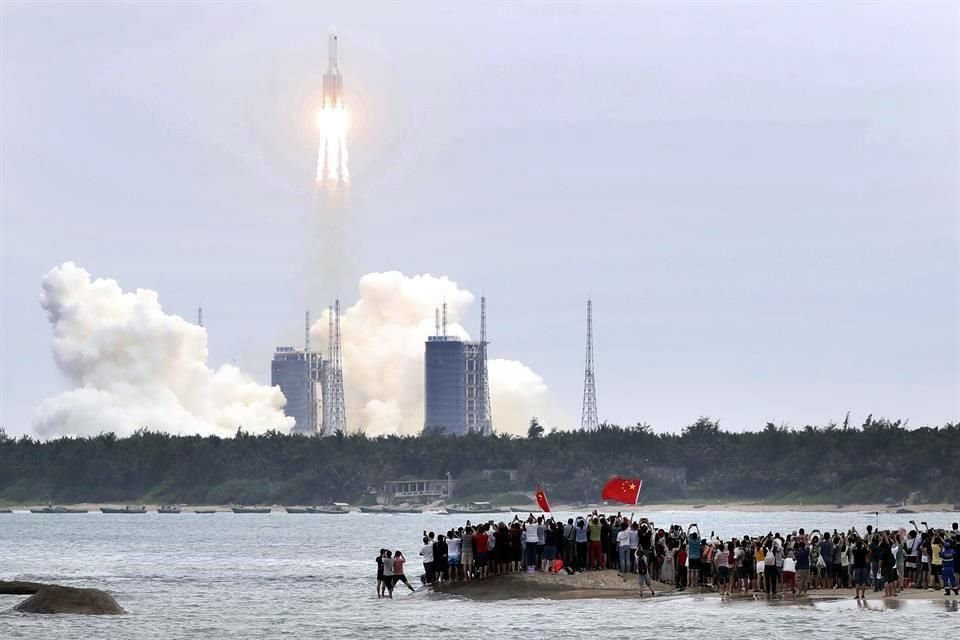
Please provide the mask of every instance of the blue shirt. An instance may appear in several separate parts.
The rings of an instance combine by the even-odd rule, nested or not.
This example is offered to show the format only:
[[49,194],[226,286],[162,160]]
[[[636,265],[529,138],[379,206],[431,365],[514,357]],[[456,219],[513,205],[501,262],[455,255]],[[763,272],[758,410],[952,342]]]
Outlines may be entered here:
[[582,528],[578,526],[575,527],[576,535],[576,543],[584,543],[588,541],[588,528],[585,524]]
[[699,560],[701,557],[701,542],[698,535],[697,539],[692,539],[688,540],[688,558],[692,560]]
[[810,549],[803,545],[796,553],[796,566],[797,570],[809,570],[810,566]]

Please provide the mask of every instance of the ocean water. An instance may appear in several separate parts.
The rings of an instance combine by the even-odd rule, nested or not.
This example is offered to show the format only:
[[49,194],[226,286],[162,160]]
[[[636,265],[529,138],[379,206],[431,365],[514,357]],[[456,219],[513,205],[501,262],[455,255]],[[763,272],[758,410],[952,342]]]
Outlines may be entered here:
[[[723,639],[804,637],[810,639],[940,637],[955,635],[960,624],[957,601],[931,591],[930,600],[871,602],[866,608],[848,600],[801,606],[692,597],[634,600],[517,600],[480,602],[420,590],[412,594],[399,584],[393,601],[375,598],[375,557],[380,547],[403,550],[408,558],[407,575],[416,587],[421,569],[418,554],[422,529],[442,531],[463,523],[465,516],[427,514],[269,515],[212,514],[146,515],[38,515],[18,512],[0,515],[0,579],[20,579],[102,588],[112,593],[129,614],[124,616],[24,615],[10,609],[23,596],[0,596],[0,639],[99,639],[188,638],[218,639],[423,637],[461,639],[481,633],[486,637],[562,638],[600,633],[605,637],[645,636]],[[788,532],[800,527],[828,529],[877,524],[873,514],[715,512],[699,510],[647,514],[660,526],[697,522],[704,534],[714,530],[724,537],[773,531]],[[909,518],[943,527],[959,518],[957,513],[924,513],[912,515],[880,515],[882,528],[906,526]]]

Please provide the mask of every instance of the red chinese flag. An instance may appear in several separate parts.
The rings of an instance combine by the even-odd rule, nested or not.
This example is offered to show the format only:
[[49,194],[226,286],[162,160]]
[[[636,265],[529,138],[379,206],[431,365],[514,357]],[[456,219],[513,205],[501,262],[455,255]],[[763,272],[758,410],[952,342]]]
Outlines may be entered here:
[[544,492],[538,484],[536,495],[537,503],[543,512],[550,512],[550,508],[546,497]]
[[642,480],[635,478],[622,478],[615,476],[607,482],[602,491],[601,498],[607,500],[613,500],[628,504],[637,504],[641,487],[642,487]]

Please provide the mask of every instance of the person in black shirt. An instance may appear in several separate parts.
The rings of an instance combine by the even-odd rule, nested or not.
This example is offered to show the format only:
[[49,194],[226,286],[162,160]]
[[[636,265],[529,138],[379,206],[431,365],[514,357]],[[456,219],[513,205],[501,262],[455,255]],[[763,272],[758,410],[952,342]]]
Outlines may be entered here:
[[383,597],[385,586],[383,568],[383,556],[387,549],[380,549],[379,554],[375,561],[377,566],[377,593],[378,599]]
[[857,539],[853,552],[853,561],[854,581],[856,592],[855,599],[865,598],[865,591],[869,569],[868,560],[869,551],[861,539]]

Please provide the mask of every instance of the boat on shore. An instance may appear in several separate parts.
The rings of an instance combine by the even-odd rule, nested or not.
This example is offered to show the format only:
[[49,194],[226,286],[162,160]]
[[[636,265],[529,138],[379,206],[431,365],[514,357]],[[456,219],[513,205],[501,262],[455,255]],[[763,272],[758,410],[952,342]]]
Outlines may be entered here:
[[7,514],[12,513],[14,512],[10,509],[2,508],[4,509],[0,509],[0,514]]
[[350,513],[349,505],[345,503],[333,503],[333,504],[320,507],[307,507],[307,512],[315,514],[323,514],[340,515]]
[[484,514],[501,513],[505,511],[499,507],[494,506],[488,502],[472,502],[465,505],[451,505],[446,507],[447,514]]
[[200,514],[212,514],[217,512],[217,510],[215,509],[194,509],[193,513]]
[[231,507],[232,512],[236,514],[267,514],[271,513],[272,509],[271,507],[248,507],[240,506],[238,507]]
[[394,514],[418,514],[422,513],[422,509],[418,508],[406,507],[402,507],[384,506],[383,509],[383,513]]
[[285,507],[286,513],[291,514],[305,514],[310,513],[309,507]]
[[146,513],[146,507],[142,505],[135,506],[127,505],[123,507],[101,507],[100,511],[105,514],[141,514]]
[[180,507],[173,505],[163,505],[158,508],[157,513],[162,514],[177,514],[181,513]]
[[67,514],[88,513],[87,509],[80,509],[57,506],[49,506],[38,509],[30,509],[30,513],[43,514]]
[[380,505],[382,506],[364,507],[360,507],[360,511],[363,513],[378,514],[417,514],[422,513],[422,509],[417,509],[410,507],[392,506]]

